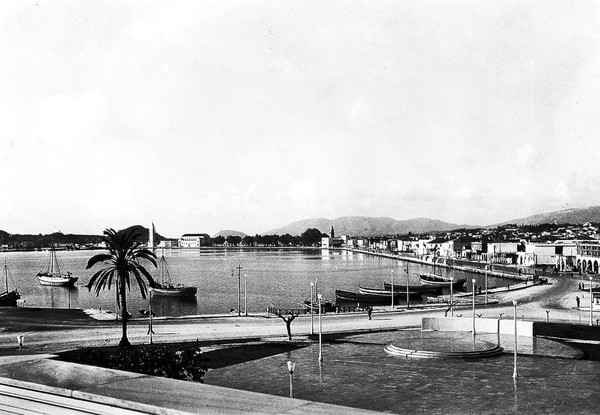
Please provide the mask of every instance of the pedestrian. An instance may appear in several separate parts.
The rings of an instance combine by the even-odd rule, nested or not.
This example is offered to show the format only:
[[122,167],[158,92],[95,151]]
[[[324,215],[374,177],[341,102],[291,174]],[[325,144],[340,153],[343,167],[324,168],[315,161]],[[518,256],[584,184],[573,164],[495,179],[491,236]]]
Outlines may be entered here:
[[372,318],[372,306],[369,306],[367,311],[368,313],[368,317],[370,321]]
[[577,309],[578,308],[580,307],[580,299],[577,295],[576,298]]

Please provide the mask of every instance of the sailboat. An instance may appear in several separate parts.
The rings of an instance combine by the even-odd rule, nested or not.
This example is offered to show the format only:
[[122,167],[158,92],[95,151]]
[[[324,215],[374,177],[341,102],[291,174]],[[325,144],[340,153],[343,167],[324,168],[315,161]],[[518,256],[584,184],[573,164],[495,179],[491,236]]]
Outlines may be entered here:
[[159,296],[184,297],[195,297],[197,292],[197,287],[193,286],[187,286],[183,284],[176,284],[172,282],[164,255],[162,253],[159,264],[159,270],[157,276],[153,285],[150,289],[153,294]]
[[60,271],[54,247],[51,247],[50,252],[50,256],[47,269],[46,271],[42,271],[37,274],[37,277],[41,285],[50,286],[73,286],[78,279],[78,277],[73,277],[70,272],[63,274]]
[[7,307],[17,307],[17,300],[21,298],[21,297],[17,290],[9,291],[8,282],[8,268],[5,260],[4,268],[5,272],[5,283],[6,291],[0,294],[0,306]]

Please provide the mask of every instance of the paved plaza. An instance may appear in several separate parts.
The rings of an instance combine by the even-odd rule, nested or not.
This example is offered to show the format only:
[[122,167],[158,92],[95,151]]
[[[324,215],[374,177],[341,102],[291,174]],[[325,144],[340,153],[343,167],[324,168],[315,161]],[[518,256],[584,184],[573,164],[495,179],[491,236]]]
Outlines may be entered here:
[[[285,362],[292,360],[297,364],[294,376],[295,397],[316,401],[398,414],[432,413],[457,414],[488,414],[597,413],[600,405],[599,362],[581,359],[582,353],[573,347],[545,339],[517,338],[522,348],[517,360],[518,378],[513,380],[512,336],[501,335],[500,344],[506,350],[504,355],[474,359],[438,359],[416,360],[386,355],[383,349],[390,341],[399,346],[421,336],[437,336],[446,341],[471,338],[471,333],[422,333],[417,329],[378,333],[329,337],[323,345],[323,364],[318,364],[318,344],[313,343],[281,354],[209,371],[205,381],[210,384],[284,396],[288,394],[288,374]],[[495,343],[498,335],[477,335],[480,340]]]

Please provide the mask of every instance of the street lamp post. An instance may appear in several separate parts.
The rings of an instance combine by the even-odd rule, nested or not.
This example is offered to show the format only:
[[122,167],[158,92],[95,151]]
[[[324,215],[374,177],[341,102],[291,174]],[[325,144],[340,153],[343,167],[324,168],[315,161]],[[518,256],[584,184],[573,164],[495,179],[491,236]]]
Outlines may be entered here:
[[453,279],[454,279],[452,275],[450,278],[450,303],[451,313],[451,317],[453,317]]
[[406,292],[407,306],[407,310],[410,309],[409,291],[410,281],[409,266],[407,261],[406,269],[407,275],[407,288]]
[[517,379],[517,301],[513,299],[514,313],[514,365],[513,378]]
[[487,306],[488,302],[488,268],[486,264],[485,269],[485,303]]
[[245,316],[247,316],[248,315],[247,310],[247,274],[244,274],[244,302]]
[[476,332],[475,329],[475,285],[476,279],[472,279],[473,300],[472,311],[472,330],[474,336]]
[[590,282],[590,311],[589,322],[589,326],[593,326],[592,316],[593,302],[593,298],[592,283],[593,279],[591,275],[589,278]]
[[394,308],[394,289],[393,270],[391,270],[391,310],[395,309]]
[[322,321],[321,304],[322,296],[319,292],[317,295],[319,306],[319,356],[318,358],[319,362],[323,362],[322,351]]
[[239,265],[236,267],[238,271],[238,306],[237,308],[238,312],[238,316],[241,316],[241,269],[242,269],[241,265]]
[[296,363],[292,361],[288,361],[287,363],[288,369],[290,376],[290,398],[293,398],[293,375],[295,368]]
[[311,292],[310,308],[311,318],[311,335],[314,335],[314,299],[313,301],[314,295],[314,283],[312,282],[310,282]]

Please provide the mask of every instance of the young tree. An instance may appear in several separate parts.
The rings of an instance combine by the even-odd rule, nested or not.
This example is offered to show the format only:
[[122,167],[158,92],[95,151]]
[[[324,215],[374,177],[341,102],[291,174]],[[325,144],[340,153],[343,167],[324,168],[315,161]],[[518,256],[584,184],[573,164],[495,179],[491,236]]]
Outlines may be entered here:
[[276,315],[281,318],[286,324],[287,333],[288,333],[289,340],[292,340],[291,325],[292,321],[298,316],[289,311],[289,317],[287,317],[287,318],[280,314]]
[[133,275],[145,300],[147,292],[146,281],[153,287],[154,281],[150,274],[140,262],[141,258],[148,261],[153,265],[157,267],[156,255],[148,249],[140,248],[141,242],[138,241],[140,234],[139,228],[128,228],[130,229],[116,231],[112,229],[105,229],[103,239],[107,246],[108,253],[97,254],[89,259],[85,269],[89,269],[99,263],[103,263],[105,267],[96,272],[91,278],[87,286],[90,291],[94,288],[97,297],[102,289],[110,289],[114,282],[120,299],[122,314],[122,336],[119,346],[124,347],[132,346],[127,338],[127,319],[126,288],[130,290],[130,276]]

